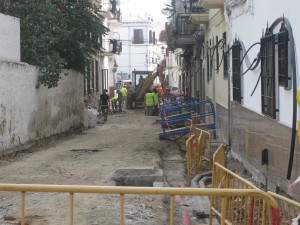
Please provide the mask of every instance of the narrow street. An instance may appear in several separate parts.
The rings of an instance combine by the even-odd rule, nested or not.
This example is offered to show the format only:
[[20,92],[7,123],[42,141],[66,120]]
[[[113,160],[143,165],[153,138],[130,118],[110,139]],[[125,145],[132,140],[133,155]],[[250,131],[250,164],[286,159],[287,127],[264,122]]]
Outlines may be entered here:
[[[154,118],[145,117],[142,110],[138,110],[109,116],[106,123],[84,131],[82,134],[72,135],[35,151],[21,153],[14,157],[3,159],[1,163],[0,183],[39,184],[58,184],[110,186],[125,185],[151,186],[154,180],[154,185],[175,186],[184,180],[184,155],[176,144],[169,141],[160,141],[156,133],[160,131],[160,127]],[[34,225],[69,224],[69,195],[59,193],[26,193],[26,224]],[[75,195],[75,215],[74,224],[110,225],[119,223],[119,196],[101,195],[85,195]],[[125,224],[165,224],[168,219],[168,201],[162,196],[125,196]],[[0,214],[0,224],[20,224],[21,198],[20,193],[1,193]],[[154,172],[158,174],[146,181],[135,179],[134,174],[140,174],[144,172],[149,173]],[[125,183],[131,181],[125,177],[131,175],[134,183]]]

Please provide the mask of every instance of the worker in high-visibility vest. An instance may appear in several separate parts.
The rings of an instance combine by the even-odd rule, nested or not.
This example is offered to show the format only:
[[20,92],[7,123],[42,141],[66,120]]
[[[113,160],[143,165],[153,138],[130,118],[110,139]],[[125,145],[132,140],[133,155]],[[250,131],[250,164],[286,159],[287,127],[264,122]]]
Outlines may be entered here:
[[158,116],[159,106],[159,96],[156,88],[154,88],[153,91],[154,107],[153,105],[153,116]]
[[116,112],[117,110],[117,106],[118,96],[117,95],[113,97],[112,96],[111,103],[113,112]]
[[127,89],[125,84],[120,90],[123,96],[123,106],[125,107],[122,107],[127,109]]
[[145,102],[144,100],[145,108],[145,115],[148,116],[152,116],[153,114],[154,99],[153,94],[150,90],[147,90],[146,94],[145,95]]

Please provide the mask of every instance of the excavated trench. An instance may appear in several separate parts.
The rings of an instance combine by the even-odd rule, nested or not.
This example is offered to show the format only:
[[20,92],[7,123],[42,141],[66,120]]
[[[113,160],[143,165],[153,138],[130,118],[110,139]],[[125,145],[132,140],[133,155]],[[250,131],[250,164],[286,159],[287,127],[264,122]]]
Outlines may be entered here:
[[134,186],[149,187],[153,187],[154,185],[153,184],[158,182],[162,182],[163,176],[163,170],[161,169],[157,169],[153,167],[146,167],[142,168],[131,168],[121,169],[117,170],[114,177],[111,179],[115,182],[116,186]]

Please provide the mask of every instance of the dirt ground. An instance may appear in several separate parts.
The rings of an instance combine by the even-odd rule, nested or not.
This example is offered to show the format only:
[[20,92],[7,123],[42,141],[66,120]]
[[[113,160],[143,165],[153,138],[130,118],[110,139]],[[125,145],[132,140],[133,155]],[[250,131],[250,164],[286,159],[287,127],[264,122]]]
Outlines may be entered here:
[[[162,180],[165,186],[176,186],[185,180],[184,167],[184,154],[176,143],[159,139],[155,133],[160,132],[160,127],[155,119],[145,117],[142,110],[138,110],[109,116],[108,120],[105,124],[86,130],[81,134],[75,134],[34,150],[25,152],[12,157],[7,157],[0,162],[0,183],[39,184],[57,184],[115,186],[116,182],[117,170],[144,169],[162,170]],[[69,224],[69,195],[61,193],[26,193],[26,225],[52,225]],[[74,224],[109,225],[119,224],[119,197],[114,195],[75,194],[75,217]],[[125,196],[125,224],[168,224],[168,198],[160,196],[133,196]],[[15,225],[20,224],[21,198],[21,193],[1,192],[0,197],[0,224]],[[176,219],[180,225],[180,213],[177,213]]]

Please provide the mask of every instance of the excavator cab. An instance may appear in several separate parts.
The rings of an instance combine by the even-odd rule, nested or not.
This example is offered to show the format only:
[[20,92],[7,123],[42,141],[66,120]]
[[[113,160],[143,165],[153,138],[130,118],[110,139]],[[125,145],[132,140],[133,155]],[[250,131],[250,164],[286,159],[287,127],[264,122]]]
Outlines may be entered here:
[[132,73],[132,83],[133,91],[137,92],[139,88],[143,85],[143,83],[148,76],[153,72],[149,71],[138,71],[134,70]]
[[139,106],[139,105],[143,106],[145,93],[149,89],[151,89],[154,82],[157,77],[159,78],[161,84],[164,86],[163,71],[164,71],[166,67],[166,62],[164,58],[157,66],[153,71],[138,71],[136,70],[132,71],[132,87],[130,91],[127,91],[127,101],[130,108],[135,108]]
[[145,84],[145,81],[149,75],[153,72],[149,71],[139,71],[135,70],[133,71],[132,72],[132,84],[131,89],[128,96],[127,97],[129,105],[131,108],[135,108],[139,106],[139,105],[143,105],[144,100],[144,96],[140,96],[139,94],[141,90]]

